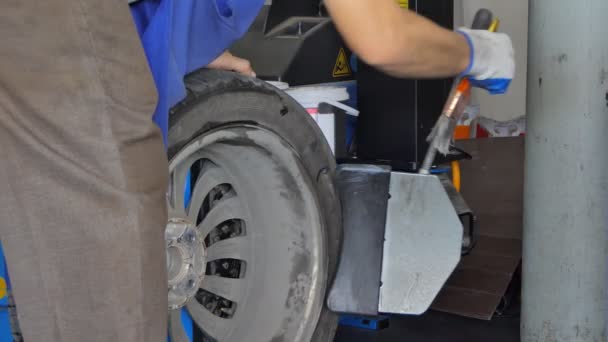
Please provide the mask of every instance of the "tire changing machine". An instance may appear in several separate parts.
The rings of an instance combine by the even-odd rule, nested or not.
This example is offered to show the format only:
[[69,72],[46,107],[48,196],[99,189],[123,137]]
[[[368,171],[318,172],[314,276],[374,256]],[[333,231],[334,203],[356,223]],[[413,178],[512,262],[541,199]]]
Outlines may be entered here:
[[[460,260],[461,254],[472,246],[473,214],[449,180],[434,176],[422,176],[415,174],[427,148],[426,138],[442,109],[451,88],[451,80],[407,80],[391,78],[355,59],[344,43],[319,0],[275,0],[267,4],[247,35],[230,49],[237,55],[251,60],[259,77],[266,80],[286,82],[293,86],[338,82],[356,79],[351,71],[356,67],[357,94],[360,113],[356,138],[356,154],[337,153],[338,162],[337,181],[343,212],[344,241],[340,262],[335,280],[328,294],[328,305],[331,310],[343,314],[375,317],[382,313],[419,315],[426,312]],[[453,0],[411,0],[401,4],[449,28],[453,26]],[[438,164],[467,157],[467,153],[457,152],[448,159],[438,160]],[[345,68],[344,61],[352,61]]]
[[[247,35],[232,48],[233,52],[252,61],[260,78],[286,82],[293,86],[347,81],[356,78],[352,71],[356,63],[360,115],[356,137],[357,157],[343,153],[336,155],[340,165],[337,172],[337,182],[343,209],[344,242],[338,272],[328,294],[328,305],[331,310],[343,314],[376,317],[381,313],[418,315],[426,312],[459,261],[462,253],[473,246],[473,214],[449,180],[433,176],[414,175],[428,146],[425,140],[441,110],[450,90],[451,80],[405,80],[391,78],[356,60],[343,42],[319,0],[275,0],[265,7]],[[451,29],[453,19],[453,0],[408,0],[400,3]],[[13,341],[11,326],[10,282],[5,267],[0,267],[0,341]],[[467,154],[459,152],[437,163],[466,158]],[[0,266],[5,264],[0,252]],[[377,323],[372,318],[367,327]]]

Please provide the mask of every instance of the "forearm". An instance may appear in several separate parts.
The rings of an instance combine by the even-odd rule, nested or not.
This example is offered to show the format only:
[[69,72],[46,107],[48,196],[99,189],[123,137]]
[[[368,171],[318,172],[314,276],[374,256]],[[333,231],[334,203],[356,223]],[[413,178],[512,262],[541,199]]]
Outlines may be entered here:
[[394,76],[403,77],[418,77],[423,78],[455,76],[466,70],[470,60],[470,50],[465,38],[459,34],[443,28],[429,20],[414,13],[403,9],[398,6],[395,0],[324,0],[332,16],[337,27],[352,50],[367,63],[376,67]]

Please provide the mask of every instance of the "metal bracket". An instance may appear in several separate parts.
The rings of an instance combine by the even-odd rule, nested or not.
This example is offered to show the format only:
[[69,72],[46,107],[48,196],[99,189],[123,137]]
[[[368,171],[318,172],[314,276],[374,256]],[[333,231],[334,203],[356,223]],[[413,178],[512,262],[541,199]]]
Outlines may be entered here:
[[342,253],[334,285],[328,293],[328,306],[332,311],[344,313],[373,316],[378,314],[379,291],[381,274],[386,215],[389,194],[390,168],[373,165],[340,165],[337,171],[338,188],[342,205],[343,217],[343,229],[344,235]]
[[460,260],[463,231],[462,225],[450,200],[438,177],[401,173],[391,173],[390,197],[388,205],[382,276],[382,284],[380,291],[379,311],[384,313],[407,314],[421,314],[426,312]]
[[457,190],[448,176],[444,174],[439,176],[442,184],[463,226],[462,255],[467,255],[472,251],[475,245],[475,226],[476,218],[472,210],[458,190]]
[[344,245],[336,279],[328,295],[328,306],[332,311],[351,314],[375,316],[379,313],[420,314],[427,310],[459,262],[463,237],[463,228],[456,211],[439,178],[414,174],[390,172],[390,168],[373,165],[341,165],[338,169],[338,187],[343,208]]

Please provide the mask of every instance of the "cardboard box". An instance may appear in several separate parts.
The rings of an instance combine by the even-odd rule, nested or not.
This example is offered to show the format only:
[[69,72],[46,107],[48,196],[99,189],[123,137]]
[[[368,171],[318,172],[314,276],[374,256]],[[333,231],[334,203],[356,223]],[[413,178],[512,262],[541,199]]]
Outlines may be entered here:
[[521,262],[522,255],[524,139],[523,137],[509,138],[478,139],[458,141],[458,147],[473,155],[473,160],[461,162],[462,176],[462,194],[477,217],[477,244],[469,255],[462,258],[461,262],[432,306],[434,310],[490,321],[502,300],[513,277]]

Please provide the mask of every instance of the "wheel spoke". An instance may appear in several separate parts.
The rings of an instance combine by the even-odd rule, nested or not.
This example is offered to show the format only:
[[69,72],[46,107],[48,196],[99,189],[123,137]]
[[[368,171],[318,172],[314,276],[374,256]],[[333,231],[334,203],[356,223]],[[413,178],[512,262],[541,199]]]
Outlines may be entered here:
[[195,300],[191,300],[186,307],[196,325],[207,335],[217,341],[223,341],[229,332],[231,320],[221,318],[213,314],[199,303]]
[[243,212],[240,201],[238,197],[232,197],[222,200],[214,207],[210,211],[198,227],[199,231],[203,237],[206,237],[212,230],[225,221],[232,219],[243,219],[242,214]]
[[187,215],[186,216],[185,210],[180,210],[171,206],[168,207],[168,212],[169,218],[177,218],[186,219]]
[[219,241],[212,245],[207,250],[207,261],[212,261],[222,259],[230,259],[243,260],[247,261],[251,251],[251,244],[248,236],[240,236]]
[[182,323],[181,314],[181,309],[176,310],[172,310],[169,314],[169,334],[172,342],[190,342]]
[[203,171],[203,173],[198,178],[194,187],[188,211],[188,216],[191,222],[196,222],[199,212],[206,196],[210,193],[212,189],[222,184],[229,184],[229,176],[217,166],[213,166]]
[[188,177],[191,165],[191,161],[195,158],[189,158],[176,166],[171,175],[172,179],[171,190],[171,204],[173,204],[169,206],[169,213],[172,218],[180,217],[182,218],[186,218],[185,202],[184,195],[185,186],[187,177]]
[[234,302],[239,303],[242,298],[245,284],[243,279],[239,279],[227,278],[217,276],[207,275],[204,279],[201,285],[201,288],[209,292]]

